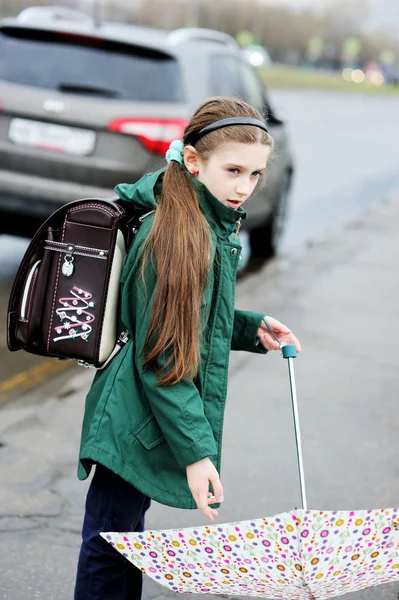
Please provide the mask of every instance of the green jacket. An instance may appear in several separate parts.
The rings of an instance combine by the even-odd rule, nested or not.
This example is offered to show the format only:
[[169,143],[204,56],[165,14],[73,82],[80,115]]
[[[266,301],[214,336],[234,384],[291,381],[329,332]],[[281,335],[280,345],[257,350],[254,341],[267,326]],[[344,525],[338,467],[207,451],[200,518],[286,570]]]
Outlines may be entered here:
[[[255,337],[263,314],[234,309],[236,274],[241,248],[237,241],[229,241],[236,228],[237,217],[245,218],[246,214],[242,209],[235,211],[223,205],[201,184],[193,178],[198,200],[210,226],[213,244],[219,260],[214,260],[201,306],[201,320],[208,332],[201,342],[202,358],[198,374],[194,380],[184,379],[177,384],[166,387],[155,387],[157,379],[154,371],[143,370],[142,349],[145,341],[156,280],[156,270],[149,265],[145,273],[147,298],[143,293],[141,276],[136,272],[142,247],[153,221],[153,215],[146,217],[129,251],[121,279],[122,286],[121,299],[122,320],[132,338],[105,370],[97,373],[87,396],[83,422],[78,473],[79,480],[87,478],[94,462],[102,464],[132,484],[144,494],[161,503],[175,507],[192,509],[196,507],[187,483],[185,467],[208,456],[220,473],[223,421],[227,387],[229,355],[231,349],[262,353],[267,353]],[[156,191],[161,181],[163,170],[146,175],[135,184],[120,184],[114,189],[121,199],[131,201],[139,211],[156,208]]]

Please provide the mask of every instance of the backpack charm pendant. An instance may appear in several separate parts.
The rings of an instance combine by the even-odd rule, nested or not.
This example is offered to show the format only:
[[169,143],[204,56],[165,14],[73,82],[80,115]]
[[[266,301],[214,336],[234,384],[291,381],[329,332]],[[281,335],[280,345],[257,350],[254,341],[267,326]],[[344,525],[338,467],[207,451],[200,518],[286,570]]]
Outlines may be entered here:
[[73,274],[74,270],[74,266],[73,264],[74,258],[71,256],[66,255],[68,256],[65,256],[64,262],[62,266],[62,272],[65,277],[70,278]]

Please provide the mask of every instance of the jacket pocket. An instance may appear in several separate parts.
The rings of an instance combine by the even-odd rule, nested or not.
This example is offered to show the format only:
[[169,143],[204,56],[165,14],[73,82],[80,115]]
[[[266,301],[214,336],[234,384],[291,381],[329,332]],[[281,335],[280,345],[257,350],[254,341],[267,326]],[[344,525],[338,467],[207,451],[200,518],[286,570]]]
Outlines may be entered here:
[[150,450],[154,448],[164,441],[165,437],[155,418],[153,414],[151,414],[139,424],[131,433],[138,439],[145,449]]

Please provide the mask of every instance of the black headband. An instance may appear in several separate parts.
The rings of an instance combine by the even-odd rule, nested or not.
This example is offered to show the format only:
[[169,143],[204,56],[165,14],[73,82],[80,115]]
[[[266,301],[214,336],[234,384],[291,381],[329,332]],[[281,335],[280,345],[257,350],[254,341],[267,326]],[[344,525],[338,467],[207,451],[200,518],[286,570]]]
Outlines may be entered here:
[[247,117],[234,117],[216,121],[206,126],[199,131],[192,134],[187,141],[186,145],[194,145],[204,136],[220,128],[228,126],[242,125],[246,125],[255,126],[263,130],[268,134],[268,130],[266,126],[261,120],[253,118]]

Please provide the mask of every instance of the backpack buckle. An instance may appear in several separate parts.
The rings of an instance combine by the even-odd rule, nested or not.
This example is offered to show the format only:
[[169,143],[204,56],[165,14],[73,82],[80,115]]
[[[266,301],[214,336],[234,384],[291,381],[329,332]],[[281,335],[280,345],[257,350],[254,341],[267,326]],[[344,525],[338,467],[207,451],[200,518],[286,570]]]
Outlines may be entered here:
[[77,364],[82,367],[87,368],[95,369],[97,367],[95,367],[89,363],[83,360],[77,360]]

